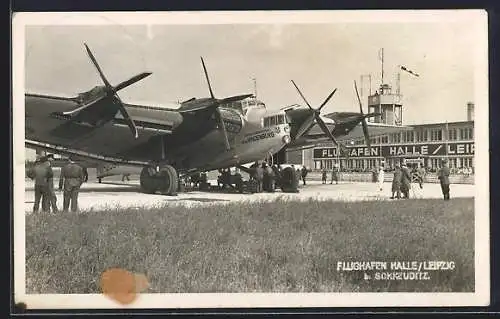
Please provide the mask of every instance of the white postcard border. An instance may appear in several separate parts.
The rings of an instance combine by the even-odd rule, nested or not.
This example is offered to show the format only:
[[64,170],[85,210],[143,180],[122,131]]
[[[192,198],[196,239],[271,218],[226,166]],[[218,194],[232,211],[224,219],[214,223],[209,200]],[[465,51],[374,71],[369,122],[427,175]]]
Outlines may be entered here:
[[[489,124],[487,26],[487,13],[482,10],[451,10],[391,11],[387,10],[365,11],[258,11],[236,12],[143,12],[127,13],[123,12],[35,13],[16,13],[13,18],[13,150],[14,178],[13,182],[14,232],[14,286],[15,302],[24,302],[29,309],[93,309],[116,308],[198,308],[309,307],[332,307],[427,306],[486,306],[490,303],[489,182]],[[458,19],[478,28],[478,35],[475,59],[476,63],[475,82],[475,151],[476,170],[475,199],[475,293],[262,293],[140,294],[134,304],[123,306],[100,294],[81,295],[77,294],[25,294],[25,259],[24,170],[24,89],[25,25],[48,25],[63,24],[74,25],[117,24],[117,20],[124,24],[212,24],[235,23],[338,23],[361,22],[370,23],[441,22],[445,20],[453,21]]]

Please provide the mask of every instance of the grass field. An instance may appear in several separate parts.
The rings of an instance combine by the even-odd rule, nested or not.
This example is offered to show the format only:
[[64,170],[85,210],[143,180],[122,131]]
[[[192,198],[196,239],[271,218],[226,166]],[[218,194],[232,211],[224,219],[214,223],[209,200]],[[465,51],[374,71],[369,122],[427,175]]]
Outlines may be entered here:
[[[474,199],[468,199],[436,200],[417,200],[354,202],[288,202],[278,199],[274,202],[235,203],[189,208],[165,207],[161,209],[92,211],[79,213],[31,214],[26,217],[26,293],[99,293],[99,279],[102,272],[111,267],[120,267],[129,271],[146,275],[150,283],[149,292],[354,292],[399,291],[419,292],[430,291],[474,291]],[[399,281],[363,280],[363,272],[337,272],[337,261],[426,261],[430,260],[455,261],[456,268],[452,271],[430,271],[430,280]]]

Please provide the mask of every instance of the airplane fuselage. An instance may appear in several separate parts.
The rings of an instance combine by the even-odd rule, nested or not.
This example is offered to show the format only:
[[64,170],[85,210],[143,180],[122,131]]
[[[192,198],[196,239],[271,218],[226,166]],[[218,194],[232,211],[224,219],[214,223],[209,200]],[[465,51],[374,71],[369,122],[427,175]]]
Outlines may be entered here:
[[199,115],[189,121],[185,121],[191,114],[182,114],[175,109],[129,104],[124,105],[140,131],[136,140],[129,132],[121,114],[117,113],[113,120],[97,127],[91,123],[75,123],[61,113],[75,109],[77,103],[68,98],[43,95],[25,94],[25,139],[51,145],[61,146],[67,149],[86,152],[123,160],[151,162],[167,161],[180,171],[186,171],[194,169],[207,170],[247,163],[265,158],[271,152],[276,153],[289,142],[290,129],[288,123],[263,128],[261,122],[249,121],[236,110],[221,108],[221,112],[231,146],[230,150],[226,150],[222,132],[212,118]]

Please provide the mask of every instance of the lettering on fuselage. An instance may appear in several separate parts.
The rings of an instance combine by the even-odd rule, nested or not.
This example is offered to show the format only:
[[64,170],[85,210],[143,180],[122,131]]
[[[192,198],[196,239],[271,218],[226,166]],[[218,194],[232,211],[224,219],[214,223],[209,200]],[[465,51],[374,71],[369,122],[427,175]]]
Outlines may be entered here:
[[245,144],[258,141],[261,140],[275,137],[275,135],[280,133],[282,129],[278,126],[276,126],[276,127],[258,131],[253,133],[247,134],[244,139],[244,140],[240,143]]

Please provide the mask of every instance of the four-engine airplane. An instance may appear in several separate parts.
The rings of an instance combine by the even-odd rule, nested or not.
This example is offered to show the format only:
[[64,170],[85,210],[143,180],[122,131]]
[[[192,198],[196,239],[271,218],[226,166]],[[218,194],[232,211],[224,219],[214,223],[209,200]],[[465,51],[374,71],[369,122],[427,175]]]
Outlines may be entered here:
[[[274,154],[287,147],[297,147],[329,139],[339,146],[335,136],[345,135],[361,121],[365,129],[367,115],[354,113],[333,113],[321,118],[320,111],[336,91],[331,93],[318,109],[313,109],[292,80],[295,87],[309,108],[298,108],[294,107],[276,112],[268,112],[263,104],[257,103],[244,111],[233,106],[248,98],[253,94],[237,95],[221,99],[215,98],[203,57],[201,60],[210,95],[208,98],[192,98],[181,103],[178,109],[125,103],[118,97],[118,91],[149,76],[152,72],[144,72],[114,86],[108,81],[89,47],[85,44],[86,51],[104,84],[74,97],[29,93],[25,93],[25,145],[30,148],[46,150],[57,154],[74,157],[102,165],[118,166],[122,165],[141,167],[140,182],[142,191],[149,193],[160,191],[166,194],[176,194],[179,177],[197,171],[204,171],[241,165],[263,159],[269,154]],[[313,132],[316,123],[323,132]],[[366,129],[364,137],[369,138]]]

